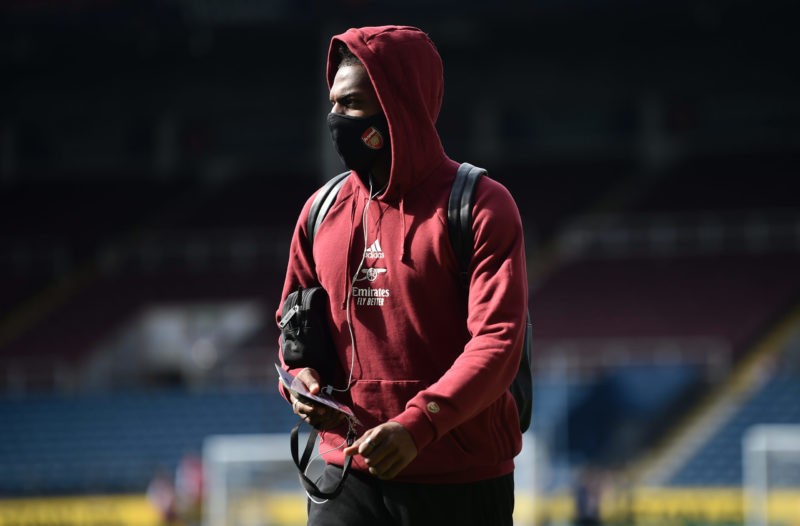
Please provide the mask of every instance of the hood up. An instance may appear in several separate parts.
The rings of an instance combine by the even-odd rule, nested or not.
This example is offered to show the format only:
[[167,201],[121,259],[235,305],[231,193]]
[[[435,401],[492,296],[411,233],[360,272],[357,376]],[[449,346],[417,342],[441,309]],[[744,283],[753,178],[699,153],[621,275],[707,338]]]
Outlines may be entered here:
[[328,87],[332,86],[340,58],[337,49],[339,43],[344,43],[364,65],[388,122],[391,141],[391,170],[388,186],[381,199],[391,202],[400,201],[405,193],[424,179],[446,159],[435,124],[442,104],[444,82],[442,62],[437,50],[427,34],[417,28],[406,26],[382,26],[351,29],[332,38],[329,49],[327,67]]

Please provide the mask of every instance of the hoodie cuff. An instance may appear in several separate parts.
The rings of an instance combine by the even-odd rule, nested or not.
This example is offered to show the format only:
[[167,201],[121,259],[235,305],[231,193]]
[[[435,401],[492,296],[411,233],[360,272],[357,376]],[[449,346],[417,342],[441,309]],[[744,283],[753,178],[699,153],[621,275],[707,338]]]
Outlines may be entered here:
[[390,420],[400,424],[408,431],[414,441],[417,448],[418,452],[434,441],[436,433],[435,429],[423,411],[416,407],[412,406],[407,408],[404,412]]

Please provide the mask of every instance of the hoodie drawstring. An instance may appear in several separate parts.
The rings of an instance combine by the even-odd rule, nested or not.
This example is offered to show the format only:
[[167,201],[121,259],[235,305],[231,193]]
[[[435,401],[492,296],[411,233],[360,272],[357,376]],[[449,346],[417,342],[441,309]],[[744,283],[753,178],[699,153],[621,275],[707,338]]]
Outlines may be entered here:
[[349,297],[351,284],[350,281],[350,254],[352,250],[355,222],[356,209],[360,194],[360,189],[356,184],[355,196],[352,200],[350,223],[350,234],[348,237],[348,248],[344,255],[345,259],[344,268],[345,268],[344,279],[343,300],[341,304],[341,309],[343,310],[347,308],[347,298]]
[[399,210],[401,215],[402,229],[401,252],[401,256],[400,260],[405,263],[407,254],[406,249],[407,239],[408,235],[407,231],[406,218],[404,211],[404,200],[400,198],[399,205]]

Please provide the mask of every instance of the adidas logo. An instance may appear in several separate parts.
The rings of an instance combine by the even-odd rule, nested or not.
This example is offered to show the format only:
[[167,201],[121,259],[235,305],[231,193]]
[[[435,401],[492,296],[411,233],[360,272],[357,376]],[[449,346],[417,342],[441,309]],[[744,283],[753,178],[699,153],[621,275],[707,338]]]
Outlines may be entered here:
[[380,241],[376,239],[373,244],[369,246],[365,252],[365,258],[372,259],[377,259],[384,258],[385,256],[380,245]]

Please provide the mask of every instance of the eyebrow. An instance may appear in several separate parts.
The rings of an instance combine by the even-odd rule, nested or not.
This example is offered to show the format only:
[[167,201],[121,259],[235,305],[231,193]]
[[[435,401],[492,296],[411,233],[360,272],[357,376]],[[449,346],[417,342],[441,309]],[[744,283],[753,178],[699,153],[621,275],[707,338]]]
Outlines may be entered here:
[[[352,99],[356,99],[361,96],[358,89],[351,88],[346,91],[340,93],[336,100],[340,102],[345,100]],[[335,102],[333,96],[329,95],[329,102]]]

